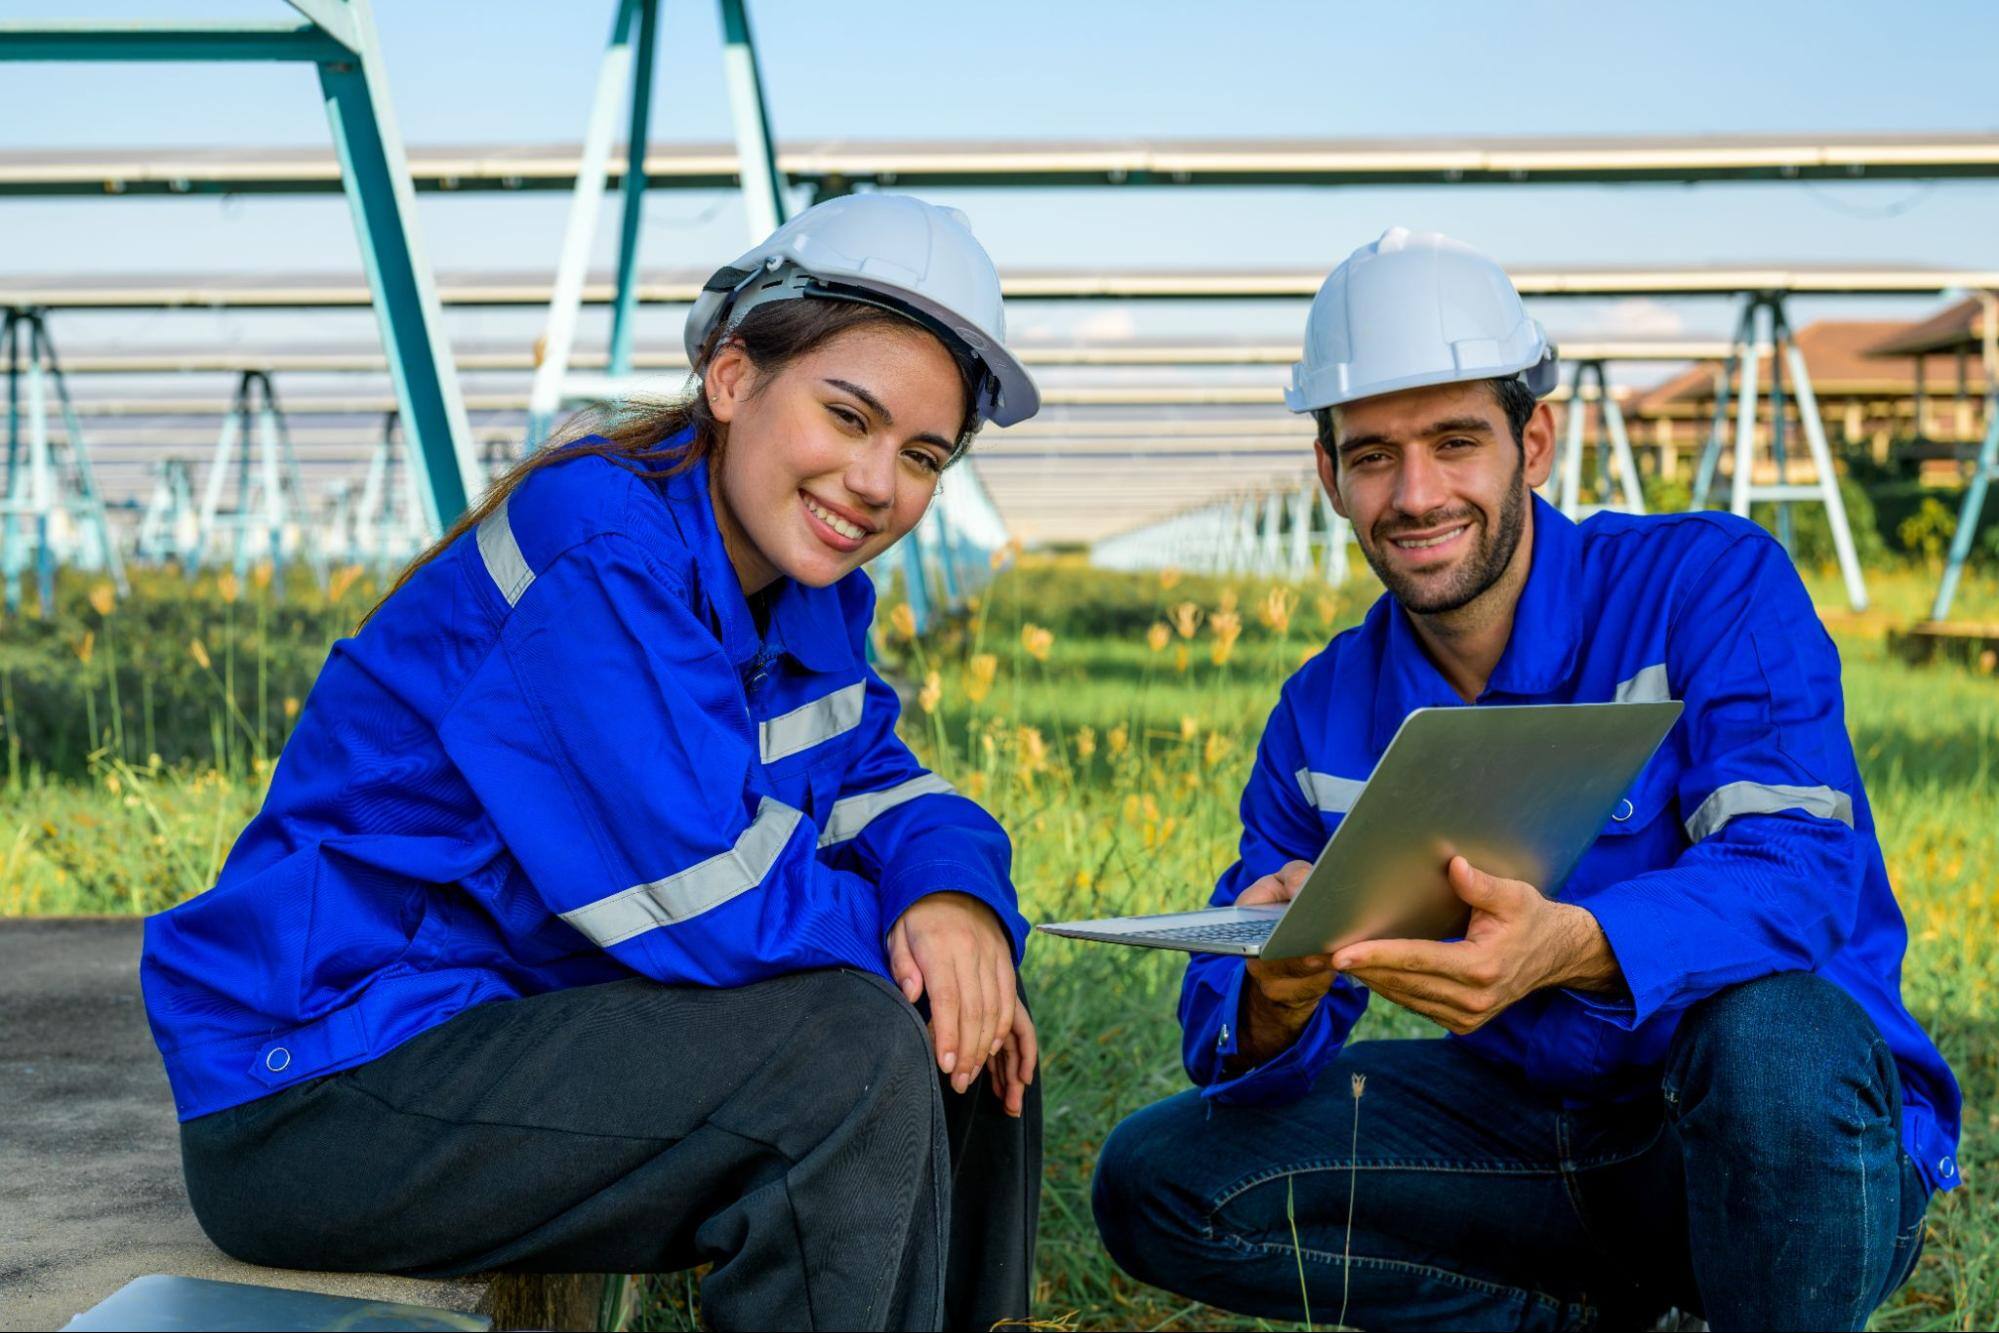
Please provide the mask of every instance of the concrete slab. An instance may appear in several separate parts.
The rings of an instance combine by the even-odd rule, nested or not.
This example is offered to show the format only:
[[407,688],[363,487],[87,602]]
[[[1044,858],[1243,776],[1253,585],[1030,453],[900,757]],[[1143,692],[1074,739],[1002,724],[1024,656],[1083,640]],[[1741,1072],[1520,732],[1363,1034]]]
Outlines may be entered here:
[[0,919],[0,1330],[55,1329],[140,1275],[158,1273],[225,1280],[470,1312],[489,1301],[489,1280],[432,1281],[376,1275],[308,1273],[252,1267],[227,1258],[206,1239],[188,1206],[182,1182],[176,1121],[163,1069],[145,1020],[136,977],[142,925],[137,919]]

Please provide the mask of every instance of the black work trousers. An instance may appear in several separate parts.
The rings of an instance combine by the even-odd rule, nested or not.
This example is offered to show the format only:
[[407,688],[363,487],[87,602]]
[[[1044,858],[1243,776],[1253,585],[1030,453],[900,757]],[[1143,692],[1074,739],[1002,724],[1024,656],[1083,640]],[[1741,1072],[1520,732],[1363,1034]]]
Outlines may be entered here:
[[705,1320],[717,1328],[968,1328],[1027,1318],[1041,1161],[1039,1086],[1030,1089],[1023,1118],[1009,1118],[982,1079],[962,1096],[940,1083],[923,1017],[890,984],[864,972],[806,972],[735,989],[669,987],[637,979],[476,1006],[365,1065],[183,1124],[182,1147],[190,1198],[202,1226],[224,1252],[262,1266],[447,1275],[489,1270],[654,1273],[712,1264],[700,1290]]

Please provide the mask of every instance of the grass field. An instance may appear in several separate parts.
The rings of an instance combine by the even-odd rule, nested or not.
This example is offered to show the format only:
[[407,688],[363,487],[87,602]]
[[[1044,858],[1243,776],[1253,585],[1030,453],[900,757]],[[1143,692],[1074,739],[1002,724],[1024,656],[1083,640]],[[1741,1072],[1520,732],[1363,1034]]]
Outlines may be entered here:
[[[1061,562],[1032,561],[1001,576],[973,616],[916,639],[891,609],[880,627],[883,658],[910,687],[905,734],[938,770],[987,804],[1015,835],[1017,882],[1031,919],[1181,908],[1198,902],[1233,852],[1236,798],[1278,682],[1337,628],[1356,621],[1375,591],[1364,579],[1337,591],[1167,576],[1116,576]],[[7,780],[0,792],[0,914],[154,911],[203,888],[260,798],[270,760],[328,642],[372,602],[372,589],[351,580],[332,595],[159,579],[116,609],[69,587],[55,621],[0,624],[0,719],[6,726]],[[1901,569],[1871,575],[1878,608],[1861,617],[1840,611],[1835,581],[1811,580],[1845,660],[1848,719],[1912,936],[1904,992],[1966,1086],[1965,1184],[1931,1208],[1927,1249],[1915,1278],[1876,1318],[1878,1328],[1984,1328],[1999,1323],[1999,1202],[1985,1173],[1999,1158],[1999,1047],[1994,1041],[1999,955],[1999,678],[1975,664],[1907,667],[1886,655],[1884,629],[1917,617],[1934,576]],[[1179,970],[1174,957],[1040,938],[1028,962],[1046,1053],[1047,1135],[1038,1314],[1068,1327],[1256,1327],[1128,1281],[1103,1256],[1089,1218],[1088,1185],[1097,1144],[1122,1115],[1183,1086],[1172,1014]],[[634,1326],[675,1326],[687,1317],[683,1280],[647,1283]],[[1407,1014],[1376,1005],[1360,1035],[1418,1035],[1434,1029]],[[1999,619],[1999,592],[1988,577],[1967,587],[1960,614]]]

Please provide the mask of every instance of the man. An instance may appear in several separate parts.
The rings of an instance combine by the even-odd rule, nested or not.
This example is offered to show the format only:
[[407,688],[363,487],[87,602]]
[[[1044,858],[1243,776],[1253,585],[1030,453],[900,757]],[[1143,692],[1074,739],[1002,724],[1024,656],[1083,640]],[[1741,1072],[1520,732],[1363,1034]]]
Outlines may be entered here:
[[[1843,721],[1837,656],[1782,548],[1753,524],[1723,515],[1597,516],[1578,526],[1532,495],[1553,464],[1554,351],[1498,265],[1447,238],[1395,230],[1348,258],[1317,295],[1287,404],[1315,416],[1318,475],[1387,590],[1361,625],[1337,637],[1284,686],[1242,800],[1240,858],[1218,882],[1214,904],[1287,901],[1407,713],[1420,706],[1681,699],[1685,713],[1566,882],[1543,887],[1495,878],[1457,858],[1449,878],[1473,913],[1462,941],[1376,940],[1288,963],[1195,956],[1179,1007],[1192,1090],[1132,1115],[1104,1144],[1093,1199],[1106,1246],[1128,1273],[1194,1298],[1260,1317],[1332,1319],[1363,1327],[1548,1328],[1643,1325],[1673,1306],[1723,1328],[1858,1328],[1913,1267],[1930,1192],[1955,1186],[1960,1093],[1944,1061],[1899,1000],[1905,936]],[[1343,1043],[1371,994],[1437,1021],[1449,1038]],[[1472,757],[1506,783],[1506,755]]]

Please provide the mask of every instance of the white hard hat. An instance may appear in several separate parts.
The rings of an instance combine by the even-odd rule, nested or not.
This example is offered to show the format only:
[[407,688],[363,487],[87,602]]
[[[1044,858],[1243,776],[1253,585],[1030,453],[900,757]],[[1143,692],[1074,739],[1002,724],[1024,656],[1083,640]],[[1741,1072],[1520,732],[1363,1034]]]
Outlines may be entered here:
[[1553,389],[1557,378],[1556,350],[1539,323],[1528,316],[1505,270],[1487,256],[1440,234],[1413,232],[1397,227],[1355,251],[1331,273],[1315,297],[1307,321],[1303,359],[1295,364],[1284,398],[1290,411],[1302,413],[1410,388],[1518,375],[1536,398]]
[[813,297],[857,301],[893,310],[935,333],[966,371],[974,389],[974,411],[979,418],[1004,427],[1026,419],[1040,408],[1040,394],[1028,371],[1004,348],[1005,324],[998,273],[961,211],[906,196],[871,193],[836,197],[807,209],[709,280],[689,314],[683,339],[691,361],[698,366],[702,350],[718,324],[731,329],[752,309],[774,301]]

